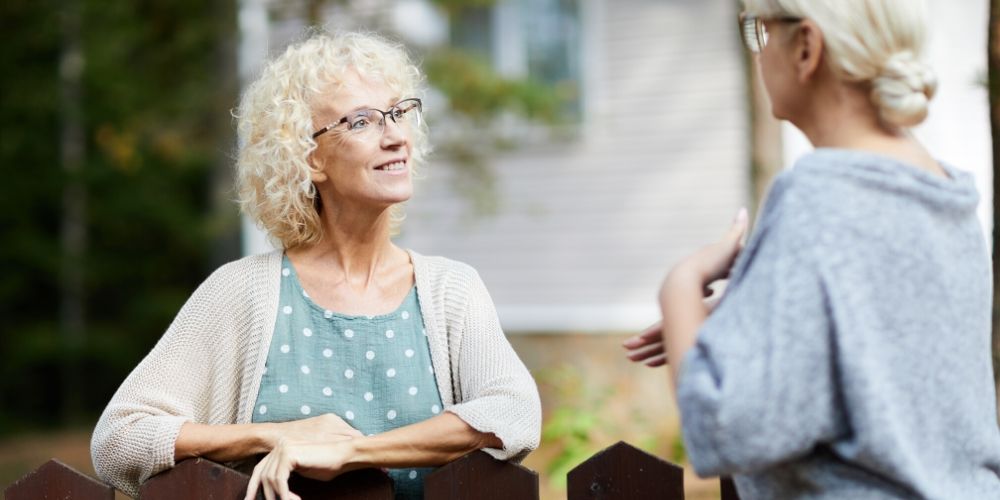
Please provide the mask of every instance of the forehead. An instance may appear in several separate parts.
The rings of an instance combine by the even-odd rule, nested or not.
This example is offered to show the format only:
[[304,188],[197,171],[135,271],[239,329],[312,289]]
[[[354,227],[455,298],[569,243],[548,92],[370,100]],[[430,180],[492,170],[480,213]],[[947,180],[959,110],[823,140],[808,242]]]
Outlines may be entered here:
[[374,78],[361,76],[356,71],[351,71],[335,82],[328,83],[318,96],[314,104],[314,112],[318,115],[334,115],[338,117],[357,109],[368,108],[386,109],[399,100],[400,98],[396,91],[382,80]]

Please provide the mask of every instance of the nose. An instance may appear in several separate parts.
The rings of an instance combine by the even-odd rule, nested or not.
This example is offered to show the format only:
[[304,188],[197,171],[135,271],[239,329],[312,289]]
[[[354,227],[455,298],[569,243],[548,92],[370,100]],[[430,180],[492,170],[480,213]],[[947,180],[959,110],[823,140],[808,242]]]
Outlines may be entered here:
[[391,114],[383,118],[383,127],[381,139],[381,143],[384,148],[398,148],[407,144],[408,140],[407,133]]

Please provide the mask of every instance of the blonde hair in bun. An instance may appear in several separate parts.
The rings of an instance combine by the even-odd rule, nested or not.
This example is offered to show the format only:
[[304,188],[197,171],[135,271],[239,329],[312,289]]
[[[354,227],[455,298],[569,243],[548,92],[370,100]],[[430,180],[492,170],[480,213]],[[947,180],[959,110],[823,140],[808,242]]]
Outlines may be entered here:
[[883,67],[883,72],[872,81],[871,100],[878,108],[881,119],[886,123],[904,127],[916,126],[925,119],[928,113],[928,106],[936,91],[937,81],[935,74],[928,66],[920,61],[910,51],[903,51],[889,57]]
[[936,90],[937,80],[931,68],[921,61],[926,35],[926,4],[924,0],[744,0],[747,12],[759,16],[793,16],[811,19],[822,30],[828,63],[842,80],[857,83],[870,86],[870,98],[883,122],[891,126],[910,127],[920,124],[927,116],[929,102]]

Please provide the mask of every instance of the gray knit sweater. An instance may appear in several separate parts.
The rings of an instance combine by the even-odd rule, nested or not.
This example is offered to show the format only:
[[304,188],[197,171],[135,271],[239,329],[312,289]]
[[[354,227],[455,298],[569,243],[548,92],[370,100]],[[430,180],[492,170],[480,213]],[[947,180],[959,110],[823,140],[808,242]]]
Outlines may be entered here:
[[734,474],[742,498],[879,498],[1000,499],[1000,438],[990,356],[991,279],[987,245],[975,215],[978,198],[971,176],[946,166],[950,179],[940,178],[882,156],[854,151],[820,149],[777,178],[754,233],[734,267],[727,293],[699,332],[697,344],[684,359],[678,391],[686,447],[694,467],[700,475]]

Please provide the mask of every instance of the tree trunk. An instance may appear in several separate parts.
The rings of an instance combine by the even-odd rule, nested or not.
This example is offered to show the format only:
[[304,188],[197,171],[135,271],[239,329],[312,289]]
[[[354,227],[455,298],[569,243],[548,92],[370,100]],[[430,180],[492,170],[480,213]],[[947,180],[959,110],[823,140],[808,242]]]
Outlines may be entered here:
[[84,258],[87,245],[87,193],[82,173],[86,152],[83,117],[81,84],[84,62],[81,38],[82,8],[79,1],[68,1],[62,12],[62,52],[60,60],[60,100],[61,128],[60,147],[61,161],[66,181],[62,195],[61,242],[61,265],[60,331],[65,355],[62,370],[62,418],[70,422],[79,416],[82,408],[82,396],[80,388],[80,356],[85,340]]
[[217,24],[215,30],[216,85],[212,129],[212,133],[217,143],[227,147],[217,147],[211,176],[212,248],[209,268],[213,269],[240,256],[240,215],[232,202],[233,195],[234,167],[230,153],[235,149],[236,141],[230,112],[239,97],[239,84],[237,63],[239,31],[237,25],[237,0],[214,0],[213,5]]
[[[990,110],[992,137],[993,169],[993,251],[993,291],[992,346],[994,376],[998,394],[1000,396],[1000,292],[1000,222],[1000,0],[992,0],[990,8],[988,35],[988,77]],[[1000,397],[998,397],[998,418],[1000,418]]]

